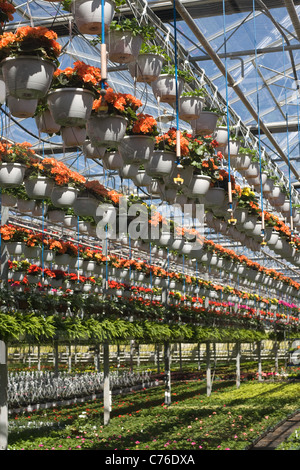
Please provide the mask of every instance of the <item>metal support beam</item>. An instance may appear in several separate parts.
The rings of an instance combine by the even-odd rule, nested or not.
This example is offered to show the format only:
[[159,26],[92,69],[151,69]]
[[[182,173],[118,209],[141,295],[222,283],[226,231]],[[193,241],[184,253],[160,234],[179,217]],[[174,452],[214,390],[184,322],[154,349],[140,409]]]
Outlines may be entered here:
[[[182,4],[180,0],[172,0],[175,2],[175,6],[182,19],[184,20],[195,36],[209,55],[224,77],[226,77],[226,70],[225,66],[218,55],[215,52],[212,47],[208,42],[191,16]],[[260,127],[271,143],[274,147],[276,151],[281,157],[286,164],[289,164],[288,158],[265,124],[260,120],[257,113],[245,96],[241,88],[236,83],[234,77],[233,78],[229,72],[227,75],[228,85],[233,88],[235,92],[256,122],[260,124]],[[291,170],[297,179],[299,179],[299,175],[296,169],[291,164],[290,166]]]
[[297,11],[296,10],[295,5],[293,0],[284,0],[284,2],[290,17],[296,34],[299,41],[300,41],[300,23]]

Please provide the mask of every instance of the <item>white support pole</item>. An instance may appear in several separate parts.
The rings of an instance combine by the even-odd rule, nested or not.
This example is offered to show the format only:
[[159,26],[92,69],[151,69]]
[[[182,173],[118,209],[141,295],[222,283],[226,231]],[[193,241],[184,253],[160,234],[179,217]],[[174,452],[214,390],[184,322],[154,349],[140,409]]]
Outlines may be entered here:
[[109,346],[108,342],[104,342],[103,347],[103,356],[104,378],[103,392],[104,410],[104,425],[108,425],[110,421],[111,399],[110,389],[109,368]]
[[260,340],[257,344],[257,348],[258,362],[258,381],[262,381],[262,370],[261,353],[261,342]]
[[0,340],[0,450],[7,450],[8,438],[8,410],[7,397],[8,381],[7,358],[7,347],[4,341]]
[[[8,402],[7,398],[8,388],[8,378],[7,355],[7,345],[4,341],[0,339],[0,450],[7,450],[8,440]],[[8,259],[7,248],[4,247],[2,242],[1,247],[1,275],[2,287],[5,282],[7,282],[8,276]],[[1,225],[5,225],[9,219],[9,207],[1,207]]]
[[171,402],[171,362],[170,345],[169,341],[165,341],[164,345],[164,349],[165,369],[165,404],[170,406]]
[[237,342],[236,345],[236,388],[240,388],[240,369],[241,351],[241,346],[240,342]]
[[211,364],[210,345],[210,341],[206,342],[206,373],[207,391],[207,396],[209,397],[211,394],[212,389],[211,374]]

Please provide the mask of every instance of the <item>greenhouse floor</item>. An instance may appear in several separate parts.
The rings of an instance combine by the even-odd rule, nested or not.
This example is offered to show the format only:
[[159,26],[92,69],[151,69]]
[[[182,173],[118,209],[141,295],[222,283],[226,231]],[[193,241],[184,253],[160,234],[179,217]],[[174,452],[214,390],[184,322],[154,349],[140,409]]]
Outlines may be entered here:
[[295,431],[300,428],[300,412],[298,412],[280,424],[276,428],[269,432],[264,436],[253,446],[248,450],[274,450],[284,441]]

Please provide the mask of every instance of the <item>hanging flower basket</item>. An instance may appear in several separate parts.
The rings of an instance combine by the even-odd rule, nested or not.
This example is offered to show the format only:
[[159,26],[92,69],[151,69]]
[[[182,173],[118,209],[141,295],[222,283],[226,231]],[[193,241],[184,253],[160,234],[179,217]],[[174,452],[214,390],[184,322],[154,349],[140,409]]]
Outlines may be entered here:
[[54,63],[48,60],[35,56],[23,55],[25,56],[12,57],[8,57],[1,62],[0,65],[8,94],[14,97],[28,100],[39,99],[45,96],[49,90],[56,66]]
[[92,144],[90,140],[86,140],[83,144],[83,151],[84,155],[86,158],[95,159],[102,159],[106,151],[106,146],[96,145]]
[[164,57],[159,54],[148,52],[150,53],[143,53],[139,54],[135,62],[129,63],[128,68],[131,75],[138,82],[152,83],[154,81],[158,78],[161,72],[163,65],[164,61]]
[[12,116],[20,118],[25,118],[33,117],[38,103],[37,99],[28,100],[30,99],[22,99],[14,97],[15,96],[8,95],[6,99],[6,102],[10,112]]
[[127,125],[127,121],[124,117],[117,115],[92,115],[87,123],[87,132],[91,142],[95,145],[104,145],[107,147],[114,147],[121,142],[125,135]]
[[103,161],[104,167],[108,170],[120,170],[123,166],[123,160],[119,152],[115,151],[117,152],[106,152],[103,157]]
[[55,207],[68,208],[72,207],[76,199],[78,192],[77,188],[71,187],[59,186],[55,186],[51,194],[51,201],[52,203]]
[[210,187],[211,180],[210,176],[197,174],[193,176],[190,186],[188,189],[188,196],[192,198],[196,198],[205,195],[208,191]]
[[91,226],[90,222],[81,220],[80,219],[78,227],[79,233],[86,234],[88,234],[90,231],[90,226]]
[[32,213],[32,212],[34,209],[35,205],[35,201],[33,200],[18,199],[17,202],[17,210],[22,213]]
[[169,175],[172,171],[176,163],[176,154],[173,152],[161,150],[155,150],[147,163],[146,162],[145,168],[148,175],[154,177],[161,177]]
[[49,178],[41,176],[37,176],[39,177],[28,178],[24,180],[25,189],[27,194],[30,199],[36,199],[40,200],[50,198],[54,187],[54,181]]
[[73,215],[66,215],[65,214],[63,223],[65,227],[71,229],[71,228],[75,228],[77,229],[78,224],[78,220],[77,216]]
[[138,170],[136,176],[132,177],[132,180],[136,186],[140,187],[144,187],[148,188],[151,186],[152,178],[152,177],[147,174],[145,170]]
[[119,170],[119,174],[121,178],[129,179],[133,179],[137,176],[139,169],[139,165],[133,164],[124,164]]
[[47,213],[47,217],[51,223],[63,223],[64,221],[65,214],[64,211],[60,210],[49,210]]
[[17,199],[14,195],[10,194],[8,194],[2,193],[1,198],[1,205],[4,207],[15,207],[17,200]]
[[151,187],[150,185],[149,192],[154,196],[156,196],[163,197],[165,186],[162,182],[157,179],[153,178],[152,177]]
[[[102,32],[102,5],[100,1],[94,0],[73,0],[71,4],[71,11],[76,25],[81,34],[95,34],[100,35]],[[103,18],[106,32],[114,16],[115,10],[115,2],[110,0],[105,0],[104,5],[104,11]]]
[[244,171],[244,175],[245,175],[247,179],[257,178],[259,176],[260,172],[260,166],[258,162],[251,162],[249,166]]
[[62,127],[60,131],[63,142],[66,147],[78,147],[82,146],[85,141],[87,133],[86,128],[87,127],[83,127],[72,126],[68,127]]
[[9,255],[14,256],[20,256],[24,254],[25,246],[27,245],[23,242],[5,242],[5,247],[6,247],[9,254]]
[[285,195],[281,190],[280,186],[274,184],[272,192],[269,195],[268,193],[268,198],[271,204],[276,207],[280,206],[284,203],[285,199]]
[[94,272],[96,267],[96,261],[90,260],[85,260],[83,261],[83,265],[82,267],[83,271],[88,272]]
[[73,209],[76,215],[80,217],[83,217],[94,216],[96,212],[99,202],[96,198],[89,196],[78,195],[73,204]]
[[226,147],[226,146],[228,142],[228,131],[227,126],[219,126],[218,128],[217,126],[213,134],[213,138],[218,142],[218,148],[222,149],[222,148]]
[[40,246],[32,246],[34,247],[29,246],[25,246],[24,252],[24,256],[29,259],[40,259],[42,250]]
[[209,111],[202,111],[200,116],[196,119],[192,121],[191,120],[191,125],[193,132],[195,136],[200,135],[211,135],[214,131],[216,128],[217,122],[219,118],[219,116],[217,113]]
[[145,135],[125,135],[119,144],[118,148],[121,155],[123,159],[124,163],[143,163],[149,160],[153,154],[154,150],[154,141],[153,137]]
[[43,249],[45,250],[41,251],[41,260],[42,258],[44,262],[49,263],[54,263],[55,261],[56,255],[54,251],[53,250],[49,250]]
[[209,188],[205,195],[203,202],[205,206],[205,207],[209,208],[216,207],[222,207],[223,204],[225,200],[225,190],[222,188],[216,187],[213,187]]
[[229,148],[227,143],[222,151],[223,155],[226,157],[228,157],[230,152],[230,157],[234,157],[239,155],[239,151],[241,144],[242,143],[238,141],[234,141],[230,140],[229,143]]
[[15,187],[19,186],[23,183],[26,169],[26,165],[20,163],[6,162],[2,162],[0,166],[0,187],[5,188]]
[[[176,79],[174,75],[162,74],[155,80],[151,83],[152,89],[154,94],[156,98],[160,100],[160,102],[169,103],[174,103],[176,100]],[[184,87],[185,82],[182,77],[178,77],[177,83],[178,91],[178,97],[182,94]]]
[[54,134],[59,132],[61,128],[61,126],[55,122],[51,113],[49,109],[46,109],[45,111],[40,114],[35,116],[35,121],[39,132],[41,133]]
[[179,118],[185,121],[191,121],[196,119],[200,116],[202,109],[204,101],[205,101],[203,97],[197,96],[180,96],[179,101]]
[[48,93],[47,97],[47,101],[51,113],[56,123],[62,126],[75,126],[84,127],[90,117],[94,100],[94,95],[92,91],[82,88],[77,88],[68,87],[64,88],[58,88]]
[[134,35],[132,31],[128,31],[110,30],[108,34],[107,48],[108,52],[108,56],[110,61],[122,64],[132,62],[136,60],[140,51],[143,40],[143,38],[140,34]]
[[237,157],[232,160],[232,164],[235,169],[239,171],[244,170],[245,170],[250,167],[251,162],[251,158],[249,155],[243,154],[239,154]]

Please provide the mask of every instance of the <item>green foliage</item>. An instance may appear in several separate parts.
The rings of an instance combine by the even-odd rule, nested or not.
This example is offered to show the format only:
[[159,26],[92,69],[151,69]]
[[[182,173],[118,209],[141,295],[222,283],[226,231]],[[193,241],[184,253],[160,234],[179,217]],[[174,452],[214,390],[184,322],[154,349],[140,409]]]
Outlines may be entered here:
[[167,55],[165,51],[161,46],[148,44],[147,43],[143,43],[139,52],[139,54],[145,54],[150,53],[157,54],[163,56],[166,61],[171,61],[170,57]]
[[196,89],[188,92],[184,92],[180,95],[183,97],[205,97],[207,94],[207,92],[205,88],[203,87],[204,88]]
[[110,31],[129,31],[135,36],[141,35],[144,40],[153,40],[155,37],[155,27],[149,24],[139,24],[135,18],[129,19],[131,18],[124,18],[126,19],[114,20],[110,24]]
[[[185,70],[177,69],[177,73],[178,77],[183,79],[184,81],[188,83],[194,80],[194,78],[192,74],[189,71]],[[169,63],[162,67],[161,74],[165,74],[175,76],[176,73],[175,66],[174,64],[170,65]]]

